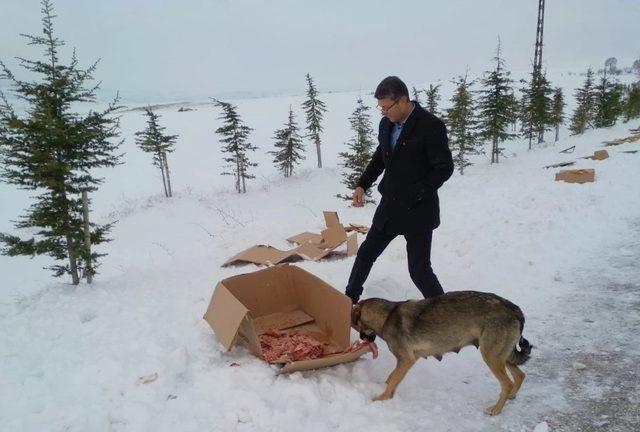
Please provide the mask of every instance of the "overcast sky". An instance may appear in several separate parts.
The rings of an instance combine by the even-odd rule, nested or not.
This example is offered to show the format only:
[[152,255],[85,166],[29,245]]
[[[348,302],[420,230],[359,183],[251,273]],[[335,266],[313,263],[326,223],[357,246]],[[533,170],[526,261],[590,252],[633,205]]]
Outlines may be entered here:
[[[68,54],[74,46],[82,65],[87,65],[100,57],[101,62],[95,76],[106,90],[118,89],[128,98],[200,98],[237,92],[265,93],[278,92],[296,93],[305,90],[304,74],[311,73],[320,89],[371,91],[386,74],[400,75],[409,85],[450,78],[463,73],[467,67],[475,74],[490,68],[498,36],[502,39],[504,56],[510,69],[528,69],[533,57],[538,0],[365,0],[71,0],[54,1],[56,34],[68,44],[62,53]],[[606,57],[615,56],[621,61],[640,58],[640,0],[546,0],[544,62],[547,69],[572,67],[579,71],[589,66],[601,67]],[[20,33],[39,34],[41,27],[40,5],[38,0],[0,0],[0,58],[18,73],[14,56],[34,57],[41,53],[35,48],[27,46]]]

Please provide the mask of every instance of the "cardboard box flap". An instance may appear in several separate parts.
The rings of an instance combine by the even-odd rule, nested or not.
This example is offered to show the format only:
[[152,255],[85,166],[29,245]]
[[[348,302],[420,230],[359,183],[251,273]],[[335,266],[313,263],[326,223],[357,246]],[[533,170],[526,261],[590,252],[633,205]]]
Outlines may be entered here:
[[284,330],[314,321],[314,319],[303,311],[299,309],[289,312],[279,312],[259,317],[252,319],[256,334],[260,335],[269,330]]
[[316,369],[353,361],[370,351],[369,347],[365,345],[357,351],[337,354],[316,359],[292,362],[287,364],[280,369],[279,373],[290,373],[300,371]]
[[290,267],[285,265],[271,267],[249,273],[229,277],[220,282],[228,288],[229,292],[249,310],[251,318],[264,316],[280,312],[290,312],[300,309],[297,293],[297,289],[293,286]]
[[310,242],[316,244],[322,243],[322,237],[320,234],[308,232],[304,232],[288,238],[287,237],[287,241],[298,244],[299,245]]
[[284,251],[278,249],[267,245],[255,245],[237,254],[225,262],[222,266],[227,266],[234,263],[241,262],[246,262],[265,265],[275,265],[282,262],[298,258],[295,249]]
[[259,356],[261,355],[261,348],[259,338],[256,333],[255,328],[252,321],[250,317],[250,311],[245,317],[242,322],[239,328],[236,340],[236,343],[243,343],[254,355]]
[[323,213],[324,215],[325,223],[328,228],[341,225],[336,211],[324,211]]
[[220,341],[227,350],[230,350],[234,345],[239,328],[248,313],[248,309],[220,282],[215,290],[208,308],[203,318],[207,321]]
[[293,284],[297,287],[299,307],[315,319],[315,326],[343,350],[349,349],[350,343],[350,321],[352,306],[352,301],[345,295],[314,275],[295,266],[290,266],[293,278]]

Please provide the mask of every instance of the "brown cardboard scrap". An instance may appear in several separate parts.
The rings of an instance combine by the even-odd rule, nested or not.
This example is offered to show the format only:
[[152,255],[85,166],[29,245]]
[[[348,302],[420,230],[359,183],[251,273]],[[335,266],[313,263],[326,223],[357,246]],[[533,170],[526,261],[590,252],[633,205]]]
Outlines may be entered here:
[[572,170],[562,170],[555,174],[555,181],[562,181],[570,183],[580,183],[595,182],[595,169],[574,169]]
[[609,153],[605,150],[596,150],[592,156],[588,156],[583,159],[599,160],[603,160],[608,158],[609,157]]
[[325,223],[327,227],[332,227],[341,225],[339,221],[339,218],[336,211],[323,211],[323,214],[325,219]]
[[304,232],[288,238],[286,240],[291,243],[302,244],[309,242],[313,243],[318,244],[322,242],[322,236],[323,235],[309,232]]
[[368,227],[364,226],[365,225],[354,224],[350,223],[346,228],[345,226],[345,231],[349,232],[354,231],[355,231],[362,234],[366,234],[368,231]]
[[[286,262],[291,262],[299,260],[319,260],[331,254],[342,244],[347,243],[347,256],[355,255],[358,249],[357,232],[366,233],[368,228],[362,225],[352,224],[346,229],[340,222],[336,212],[324,211],[324,217],[327,228],[320,233],[304,232],[290,237],[286,240],[299,246],[289,250],[281,250],[268,245],[256,245],[238,253],[226,261],[222,267],[242,263],[253,263],[263,265],[275,265]],[[347,231],[353,231],[352,236],[347,236]]]
[[610,141],[604,141],[605,146],[614,146],[623,144],[633,142],[640,140],[640,134],[635,134],[630,136]]
[[240,252],[229,259],[223,264],[223,267],[239,263],[252,263],[266,265],[276,265],[283,262],[293,261],[305,258],[298,254],[297,248],[287,251],[283,251],[268,245],[256,245]]

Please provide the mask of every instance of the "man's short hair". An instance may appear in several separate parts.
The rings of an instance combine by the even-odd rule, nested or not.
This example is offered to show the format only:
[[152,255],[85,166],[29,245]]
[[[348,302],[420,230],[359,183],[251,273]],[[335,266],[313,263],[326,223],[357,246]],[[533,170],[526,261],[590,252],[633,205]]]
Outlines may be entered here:
[[396,76],[389,76],[382,80],[376,89],[374,96],[377,99],[382,99],[387,98],[391,99],[395,101],[399,100],[402,96],[406,96],[409,100],[409,94],[408,89],[405,83],[400,79]]

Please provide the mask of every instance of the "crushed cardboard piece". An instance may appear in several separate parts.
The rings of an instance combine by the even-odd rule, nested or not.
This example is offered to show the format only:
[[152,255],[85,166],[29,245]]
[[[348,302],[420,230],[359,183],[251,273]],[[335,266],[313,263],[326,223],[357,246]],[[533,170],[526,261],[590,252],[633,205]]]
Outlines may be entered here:
[[585,157],[583,158],[585,159],[598,160],[603,160],[608,158],[609,157],[609,153],[605,150],[596,150],[593,155]]
[[153,373],[153,374],[145,376],[139,377],[138,382],[140,384],[148,384],[152,383],[157,380],[159,376],[158,373]]
[[231,350],[237,343],[245,344],[250,352],[260,358],[262,353],[258,334],[256,330],[256,320],[275,314],[301,311],[314,320],[286,330],[295,331],[312,336],[327,346],[327,354],[320,358],[287,363],[279,372],[286,373],[330,366],[355,360],[370,351],[369,346],[350,353],[350,325],[352,304],[349,298],[316,276],[296,266],[286,264],[240,275],[224,279],[217,284],[204,317],[213,330],[218,339],[227,350]]
[[623,144],[628,143],[634,142],[640,140],[640,134],[636,134],[623,138],[617,139],[610,141],[604,141],[605,146],[615,146]]
[[350,223],[346,228],[345,226],[345,231],[349,232],[354,231],[362,234],[366,234],[368,231],[368,227],[362,225],[356,224],[352,224]]
[[[346,256],[352,256],[356,254],[358,249],[357,232],[364,233],[369,229],[363,225],[351,224],[349,230],[341,224],[336,212],[324,211],[324,217],[327,228],[319,234],[309,232],[305,232],[286,238],[289,242],[299,245],[295,248],[285,251],[266,245],[256,245],[238,253],[226,261],[223,266],[241,263],[251,263],[263,265],[275,265],[286,262],[292,262],[300,260],[309,260],[316,261],[331,255],[337,254],[335,250],[346,242],[347,246]],[[356,231],[350,236],[346,235],[348,231]]]
[[571,166],[575,164],[575,162],[571,161],[569,162],[562,162],[550,165],[545,166],[544,168],[548,169],[551,168],[556,168],[568,166]]
[[595,182],[595,169],[574,169],[572,170],[562,170],[555,174],[555,181],[562,181],[570,183],[580,183]]
[[281,250],[268,245],[256,245],[238,253],[229,259],[222,265],[223,267],[238,263],[252,263],[266,265],[276,265],[285,262],[295,261],[302,259],[306,259],[306,256],[300,255],[297,250],[298,248],[286,251]]

